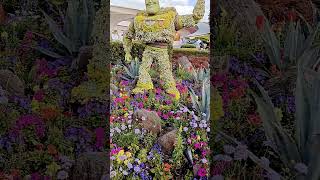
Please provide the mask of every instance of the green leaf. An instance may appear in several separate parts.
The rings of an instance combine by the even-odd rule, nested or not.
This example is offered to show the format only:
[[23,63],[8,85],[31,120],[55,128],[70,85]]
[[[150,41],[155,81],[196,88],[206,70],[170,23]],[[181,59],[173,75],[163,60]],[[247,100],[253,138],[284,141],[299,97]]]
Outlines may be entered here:
[[60,30],[59,30],[58,26],[50,16],[48,15],[43,11],[41,11],[43,14],[49,26],[50,30],[53,34],[56,40],[61,44],[67,48],[70,54],[72,54],[73,51],[74,53],[74,45],[68,37],[64,35],[62,31]]
[[52,51],[50,51],[44,48],[37,46],[39,47],[32,47],[35,49],[39,51],[44,54],[54,58],[62,58],[63,56],[56,53]]
[[265,90],[257,83],[256,83],[262,95],[262,98],[252,91],[250,91],[254,98],[257,104],[258,108],[258,112],[263,122],[263,126],[267,137],[270,141],[274,143],[276,147],[275,151],[279,153],[281,159],[284,163],[288,165],[292,165],[292,161],[299,162],[301,162],[301,159],[298,148],[295,142],[287,133],[282,127],[279,122],[272,103],[271,100]]

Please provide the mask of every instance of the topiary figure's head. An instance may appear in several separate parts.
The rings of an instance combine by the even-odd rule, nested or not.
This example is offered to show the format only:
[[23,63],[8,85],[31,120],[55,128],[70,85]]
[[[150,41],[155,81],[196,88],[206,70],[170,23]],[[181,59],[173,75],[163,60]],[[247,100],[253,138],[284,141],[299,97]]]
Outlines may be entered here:
[[160,7],[159,0],[145,0],[146,7],[146,11],[148,14],[149,15],[153,15],[157,14],[160,10]]

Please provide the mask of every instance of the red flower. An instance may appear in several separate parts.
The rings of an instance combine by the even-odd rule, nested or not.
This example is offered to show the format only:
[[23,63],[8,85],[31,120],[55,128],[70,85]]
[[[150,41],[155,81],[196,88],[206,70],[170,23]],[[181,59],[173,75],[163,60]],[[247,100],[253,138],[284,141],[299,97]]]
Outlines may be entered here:
[[296,21],[297,17],[297,15],[295,11],[293,10],[292,10],[287,13],[287,17],[290,22],[292,22]]
[[41,144],[37,144],[36,147],[37,150],[42,151],[44,149],[44,145],[40,143]]
[[63,113],[65,115],[63,116],[70,117],[72,116],[72,112],[68,111],[67,111]]
[[256,113],[254,114],[252,114],[248,116],[248,121],[252,124],[256,126],[260,125],[262,122],[260,116]]
[[262,15],[256,17],[256,26],[259,31],[263,31],[262,30],[264,26],[264,16],[260,16]]

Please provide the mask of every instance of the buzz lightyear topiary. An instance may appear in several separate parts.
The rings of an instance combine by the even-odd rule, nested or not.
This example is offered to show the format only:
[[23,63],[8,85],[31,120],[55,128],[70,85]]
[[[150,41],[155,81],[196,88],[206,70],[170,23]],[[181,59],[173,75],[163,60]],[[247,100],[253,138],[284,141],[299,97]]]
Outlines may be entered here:
[[175,79],[173,78],[172,67],[168,52],[168,47],[173,43],[176,31],[186,27],[193,27],[203,18],[205,10],[205,0],[198,0],[193,11],[193,14],[187,15],[178,15],[177,11],[173,8],[160,8],[159,0],[145,0],[146,10],[140,12],[135,16],[134,21],[130,24],[128,32],[124,36],[125,61],[129,63],[132,59],[131,52],[133,42],[137,41],[146,45],[143,55],[139,71],[139,78],[136,86],[133,90],[133,93],[142,93],[146,90],[149,90],[154,88],[149,72],[151,66],[154,60],[157,61],[160,73],[160,79],[164,81],[164,88],[168,94],[174,94],[176,99],[180,99],[180,94],[176,87]]

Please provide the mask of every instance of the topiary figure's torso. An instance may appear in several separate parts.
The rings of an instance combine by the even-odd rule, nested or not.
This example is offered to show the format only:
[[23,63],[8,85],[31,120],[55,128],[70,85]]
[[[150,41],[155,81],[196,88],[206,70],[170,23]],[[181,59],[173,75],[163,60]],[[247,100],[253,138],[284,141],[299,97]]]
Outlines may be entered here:
[[158,15],[149,16],[144,12],[139,13],[134,19],[134,24],[135,36],[134,38],[145,43],[163,42],[170,43],[174,40],[175,32],[175,22],[177,14],[176,10],[173,8],[167,8],[165,9],[161,9],[160,13],[156,14]]

